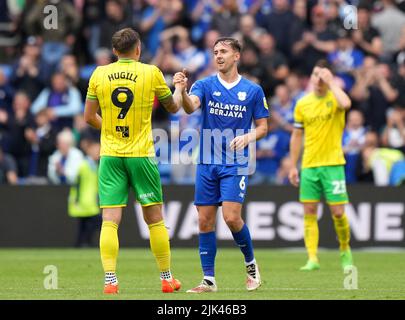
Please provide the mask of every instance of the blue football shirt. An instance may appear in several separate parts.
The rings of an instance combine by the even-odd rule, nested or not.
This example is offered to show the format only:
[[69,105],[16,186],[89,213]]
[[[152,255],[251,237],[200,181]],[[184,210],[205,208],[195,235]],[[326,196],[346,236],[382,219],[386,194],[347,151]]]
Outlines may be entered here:
[[252,128],[253,119],[268,118],[269,114],[267,102],[262,88],[258,85],[242,77],[232,88],[226,88],[222,82],[218,79],[219,75],[213,75],[195,82],[190,90],[190,95],[198,96],[201,102],[201,110],[200,151],[199,162],[205,164],[218,164],[230,166],[247,166],[249,157],[248,146],[240,151],[234,151],[230,149],[230,143],[237,136],[248,133]]

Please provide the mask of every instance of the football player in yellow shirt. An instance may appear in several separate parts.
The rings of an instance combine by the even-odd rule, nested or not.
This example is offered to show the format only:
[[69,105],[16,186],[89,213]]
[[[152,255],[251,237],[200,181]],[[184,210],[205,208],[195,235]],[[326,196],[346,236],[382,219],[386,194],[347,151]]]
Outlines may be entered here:
[[[127,203],[129,186],[133,188],[137,201],[142,205],[144,218],[150,230],[150,245],[160,271],[163,292],[172,292],[180,289],[180,282],[172,277],[170,269],[170,251],[169,238],[162,214],[162,194],[160,177],[154,157],[155,153],[152,134],[151,117],[153,103],[156,96],[165,109],[173,113],[177,112],[180,106],[168,87],[160,70],[156,66],[140,63],[141,45],[139,34],[130,28],[125,28],[115,33],[112,38],[113,53],[118,57],[118,61],[105,66],[98,66],[90,78],[84,114],[86,122],[101,131],[101,157],[99,171],[99,188],[100,206],[103,210],[103,222],[100,237],[100,250],[102,263],[105,274],[104,294],[118,293],[118,282],[116,274],[116,268],[119,246],[117,230],[122,217],[122,209]],[[101,117],[97,112],[101,108]]]
[[[312,91],[297,102],[294,113],[294,127],[290,143],[290,155],[292,162],[292,168],[289,173],[289,181],[295,186],[299,186],[299,196],[304,208],[304,236],[305,244],[308,254],[308,262],[299,270],[308,271],[320,269],[317,253],[319,238],[319,233],[317,219],[317,208],[323,194],[332,212],[335,229],[339,240],[341,264],[344,269],[353,265],[353,260],[349,244],[350,236],[350,228],[344,206],[348,201],[348,195],[346,189],[344,166],[345,162],[342,146],[342,137],[345,125],[345,113],[351,106],[351,100],[344,91],[334,83],[332,72],[327,67],[327,62],[321,60],[316,64],[311,75]],[[304,139],[304,149],[300,177],[297,166],[302,146]]]

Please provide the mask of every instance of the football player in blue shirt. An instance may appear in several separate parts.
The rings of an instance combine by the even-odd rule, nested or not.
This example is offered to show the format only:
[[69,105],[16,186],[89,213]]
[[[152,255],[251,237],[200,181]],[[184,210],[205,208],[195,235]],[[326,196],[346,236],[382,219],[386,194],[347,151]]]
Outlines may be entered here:
[[[240,59],[241,47],[238,41],[232,38],[219,38],[215,43],[213,51],[218,73],[195,82],[188,93],[186,92],[187,84],[186,70],[176,73],[174,77],[175,90],[174,97],[189,115],[200,107],[202,114],[202,122],[200,134],[200,155],[196,173],[195,196],[195,204],[198,210],[199,230],[199,251],[204,277],[200,285],[187,291],[191,293],[213,292],[217,291],[214,269],[215,264],[216,246],[215,224],[218,206],[222,206],[223,217],[232,234],[235,241],[244,255],[247,275],[246,287],[249,291],[257,289],[261,284],[258,266],[254,257],[252,242],[248,228],[241,217],[242,205],[245,197],[248,180],[248,147],[250,142],[254,142],[263,137],[267,134],[267,119],[269,115],[268,107],[264,93],[260,86],[242,77],[238,72],[237,65]],[[254,121],[256,129],[251,129]]]

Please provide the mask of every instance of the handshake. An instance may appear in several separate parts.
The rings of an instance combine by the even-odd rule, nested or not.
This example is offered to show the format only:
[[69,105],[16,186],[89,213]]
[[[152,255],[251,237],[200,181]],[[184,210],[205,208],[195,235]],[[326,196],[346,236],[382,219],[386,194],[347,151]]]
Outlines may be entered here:
[[182,72],[176,72],[173,78],[173,83],[176,89],[180,90],[181,92],[186,91],[188,83],[187,72],[186,68],[182,70]]

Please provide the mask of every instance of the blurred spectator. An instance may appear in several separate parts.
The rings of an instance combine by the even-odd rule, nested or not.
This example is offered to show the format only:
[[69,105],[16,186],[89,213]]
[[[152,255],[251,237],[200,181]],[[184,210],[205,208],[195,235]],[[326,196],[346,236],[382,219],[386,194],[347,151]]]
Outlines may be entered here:
[[145,0],[128,0],[129,4],[128,6],[129,10],[132,14],[132,26],[133,24],[135,30],[139,30],[140,28],[140,23],[142,18],[143,12],[147,6],[147,4]]
[[358,49],[363,51],[364,55],[373,55],[376,57],[381,57],[383,50],[383,44],[378,30],[371,26],[371,21],[370,14],[371,16],[370,7],[367,3],[358,7],[358,19],[357,21],[358,25],[358,29],[354,29],[352,33],[352,38]]
[[290,5],[288,0],[272,0],[273,7],[268,19],[267,23],[265,27],[272,36],[274,37],[277,49],[289,58],[291,52],[289,36],[290,36],[291,20],[293,22],[294,16],[291,10]]
[[399,43],[399,49],[394,56],[393,62],[399,65],[402,64],[405,59],[405,28],[404,26],[401,30],[401,37]]
[[87,143],[90,141],[100,141],[100,130],[95,129],[92,127],[87,125],[87,124],[84,119],[84,115],[81,113],[74,117],[73,129],[72,131],[74,136],[75,144],[75,145],[79,146],[80,150],[81,150],[85,151],[87,147]]
[[99,47],[100,31],[101,33],[100,25],[105,18],[105,1],[93,0],[85,0],[82,10],[83,32],[83,38],[87,45],[86,47],[88,56],[95,59],[94,54]]
[[98,66],[108,65],[108,64],[112,63],[112,54],[110,49],[106,48],[100,48],[95,51],[95,65]]
[[98,200],[98,164],[100,156],[100,147],[99,143],[91,140],[89,140],[85,151],[86,156],[79,164],[77,176],[70,190],[68,201],[68,212],[70,216],[78,219],[78,229],[75,246],[80,248],[85,247],[91,247],[95,245],[94,237],[95,233],[100,229],[101,223],[101,218]]
[[75,55],[69,54],[63,56],[60,62],[58,71],[64,74],[68,82],[79,90],[81,94],[81,100],[84,101],[87,93],[88,83],[88,79],[84,79],[80,76],[80,72]]
[[343,22],[340,17],[340,7],[346,3],[345,0],[341,1],[337,0],[338,1],[331,1],[327,4],[325,12],[326,12],[327,17],[329,30],[333,32],[333,33],[337,33],[343,26]]
[[18,29],[19,25],[18,24],[19,19],[23,4],[19,3],[16,1],[6,1],[4,0],[0,2],[0,62],[8,62],[12,55],[16,53],[16,48],[19,43],[21,38],[21,34]]
[[374,15],[371,20],[372,22],[372,26],[376,28],[380,33],[383,45],[383,54],[386,59],[390,59],[395,52],[398,51],[401,34],[397,31],[402,29],[405,25],[405,14],[401,11],[395,6],[394,0],[381,0],[383,6],[383,10],[375,14]]
[[292,166],[291,158],[287,155],[281,161],[280,167],[278,169],[276,175],[276,179],[275,184],[280,185],[290,185],[289,178],[288,178],[290,170],[291,170]]
[[[38,36],[43,40],[42,55],[43,60],[52,71],[63,55],[67,53],[74,46],[81,21],[81,17],[76,11],[73,5],[69,1],[55,0],[44,0],[31,7],[24,20],[25,28],[25,32],[30,35],[34,35]],[[57,28],[50,28],[45,25],[44,20],[44,9],[48,4],[56,7],[58,15],[57,18]]]
[[211,24],[212,16],[214,11],[218,10],[219,5],[216,0],[185,0],[186,6],[187,14],[191,17],[192,23],[191,31],[190,31],[192,42],[198,42],[203,39],[205,34],[209,31]]
[[405,120],[401,112],[394,109],[389,109],[387,116],[387,122],[386,126],[383,131],[381,138],[382,146],[391,148],[399,150],[403,153],[405,153]]
[[295,0],[293,6],[292,13],[293,11],[293,16],[290,22],[290,32],[288,36],[289,46],[290,50],[290,54],[292,54],[293,47],[294,43],[300,40],[302,35],[303,31],[309,28],[307,18],[307,14],[308,6],[306,0]]
[[257,25],[264,28],[267,23],[270,14],[272,10],[272,0],[247,0],[243,2],[247,5],[245,10],[243,7],[241,12],[246,13],[246,12],[255,17],[256,22],[257,20]]
[[217,8],[217,10],[213,15],[212,19],[211,28],[218,30],[221,36],[230,36],[238,31],[239,26],[239,22],[241,14],[239,8],[237,0],[223,0],[221,6]]
[[145,39],[146,47],[152,56],[154,57],[159,47],[159,37],[161,32],[168,27],[180,24],[184,7],[182,2],[177,0],[170,1],[168,0],[146,0],[149,6],[145,8],[140,25],[140,30],[142,35],[146,35]]
[[301,77],[298,73],[294,72],[290,72],[287,77],[285,81],[285,83],[288,89],[292,102],[295,108],[296,103],[299,99],[305,95],[305,90],[304,92]]
[[12,76],[10,80],[12,84],[17,90],[21,90],[27,92],[31,100],[35,99],[43,88],[50,74],[48,69],[41,59],[41,45],[40,41],[37,37],[30,36],[24,46],[22,55],[13,66]]
[[273,183],[275,182],[278,168],[283,157],[288,153],[289,147],[289,135],[286,131],[279,129],[273,118],[273,120],[267,121],[269,122],[267,135],[256,143],[256,171],[253,176],[249,178],[249,184]]
[[261,83],[266,93],[269,92],[272,94],[275,86],[285,80],[289,73],[289,69],[286,57],[280,52],[276,50],[275,45],[274,38],[269,34],[261,34],[258,39],[257,45],[259,49],[260,67],[264,69],[267,73],[266,78],[269,80],[265,83]]
[[398,93],[389,82],[390,78],[390,71],[388,66],[384,64],[378,64],[375,58],[371,56],[367,56],[364,61],[363,67],[355,71],[355,84],[351,91],[351,97],[358,102],[365,115],[366,125],[370,126],[370,129],[379,133],[381,132],[386,122],[386,114],[392,103],[396,100]]
[[260,42],[260,36],[267,33],[265,29],[258,27],[257,26],[253,16],[248,14],[243,14],[240,19],[239,30],[231,36],[238,39],[242,46],[257,46]]
[[361,155],[361,151],[365,143],[366,133],[366,129],[364,126],[364,117],[362,113],[358,110],[352,109],[348,114],[346,127],[344,131],[342,144],[346,162],[345,168],[346,182],[349,184],[353,183],[357,181],[356,170],[357,172],[357,164]]
[[96,50],[94,54],[95,59],[95,63],[89,64],[84,66],[80,68],[80,78],[84,80],[85,82],[89,80],[91,76],[91,75],[96,68],[97,66],[101,66],[109,64],[113,62],[112,59],[113,58],[112,54],[111,49],[103,48],[101,47]]
[[27,129],[25,133],[26,138],[31,145],[31,155],[29,167],[29,177],[47,177],[48,160],[50,156],[56,149],[56,130],[52,126],[46,109],[44,109],[35,114],[35,127]]
[[12,156],[4,152],[0,145],[0,185],[5,184],[16,185],[18,181],[17,172],[17,166]]
[[378,148],[378,138],[377,134],[373,132],[368,132],[366,138],[366,146],[363,150],[362,154],[363,158],[363,166],[366,172],[371,171],[375,185],[378,186],[386,186],[389,184],[389,180],[392,168],[395,163],[404,160],[404,156],[401,151],[385,148]]
[[364,56],[362,52],[356,49],[348,31],[344,29],[340,29],[338,32],[337,49],[328,55],[328,59],[332,66],[337,76],[341,78],[344,82],[344,89],[346,92],[350,91],[353,85],[355,80],[353,75],[354,71],[360,67],[363,63]]
[[114,33],[119,30],[126,27],[131,27],[132,18],[126,9],[126,8],[120,0],[107,0],[105,6],[105,11],[106,17],[101,21],[100,28],[100,34],[99,41],[96,47],[104,47],[111,48],[111,39]]
[[65,127],[69,127],[72,128],[73,124],[73,117],[81,112],[82,112],[83,106],[80,93],[78,89],[70,84],[68,80],[64,74],[60,72],[57,72],[52,75],[51,82],[51,87],[44,89],[33,103],[31,109],[34,114],[43,109],[47,110],[54,126],[59,131]]
[[242,49],[240,61],[239,70],[240,74],[250,79],[256,83],[258,83],[262,85],[265,92],[268,92],[270,80],[268,72],[260,62],[260,57],[258,52],[256,48],[247,46]]
[[173,62],[174,58],[173,51],[173,44],[171,39],[166,39],[166,41],[162,42],[161,43],[159,48],[154,58],[151,62],[151,64],[153,64],[157,66],[162,72],[167,82],[170,82],[173,74],[177,71],[174,67],[175,64]]
[[191,43],[189,36],[188,30],[180,26],[175,26],[177,27],[169,28],[161,33],[161,43],[164,44],[158,51],[156,58],[154,59],[154,63],[159,66],[163,64],[165,65],[164,70],[171,70],[175,72],[178,70],[186,69],[191,79],[192,79],[195,74],[202,71],[206,59],[205,54]]
[[83,159],[83,155],[81,151],[74,146],[74,138],[71,129],[65,129],[57,135],[57,150],[49,157],[48,168],[48,177],[53,184],[73,184],[76,180],[80,165]]
[[181,108],[176,114],[170,114],[171,149],[171,182],[177,184],[193,184],[195,181],[195,174],[197,159],[197,149],[199,144],[198,139],[198,130],[201,119],[201,111],[199,110],[189,115]]
[[10,113],[12,108],[12,99],[14,92],[14,88],[10,85],[2,68],[0,68],[0,113],[2,110],[8,113]]
[[291,99],[290,93],[286,85],[277,85],[275,92],[275,96],[270,104],[273,109],[273,117],[276,126],[288,133],[288,137],[291,132],[292,132],[293,128],[294,118],[294,109],[295,105]]
[[30,111],[31,102],[29,96],[24,92],[20,91],[15,94],[13,101],[13,113],[8,118],[7,123],[8,129],[7,148],[8,152],[15,158],[17,165],[17,169],[18,177],[22,178],[28,176],[29,170],[29,165],[31,153],[31,147],[26,135],[26,131],[30,128],[34,127],[34,118]]
[[397,92],[397,97],[395,101],[394,102],[394,106],[397,111],[401,114],[402,118],[405,118],[405,55],[402,60],[401,58],[398,64],[398,70],[396,74],[394,76],[392,82],[393,87]]
[[218,38],[220,38],[220,35],[218,31],[214,29],[212,29],[207,32],[204,36],[204,46],[205,50],[204,51],[205,58],[204,69],[197,76],[197,78],[200,78],[214,74],[218,71],[217,70],[213,56],[213,48],[215,43]]
[[308,31],[302,32],[298,41],[294,43],[292,48],[295,59],[299,64],[300,69],[307,75],[311,74],[313,67],[318,60],[325,59],[328,54],[336,50],[336,35],[328,28],[327,19],[324,9],[319,5],[312,8],[311,14],[312,28]]

